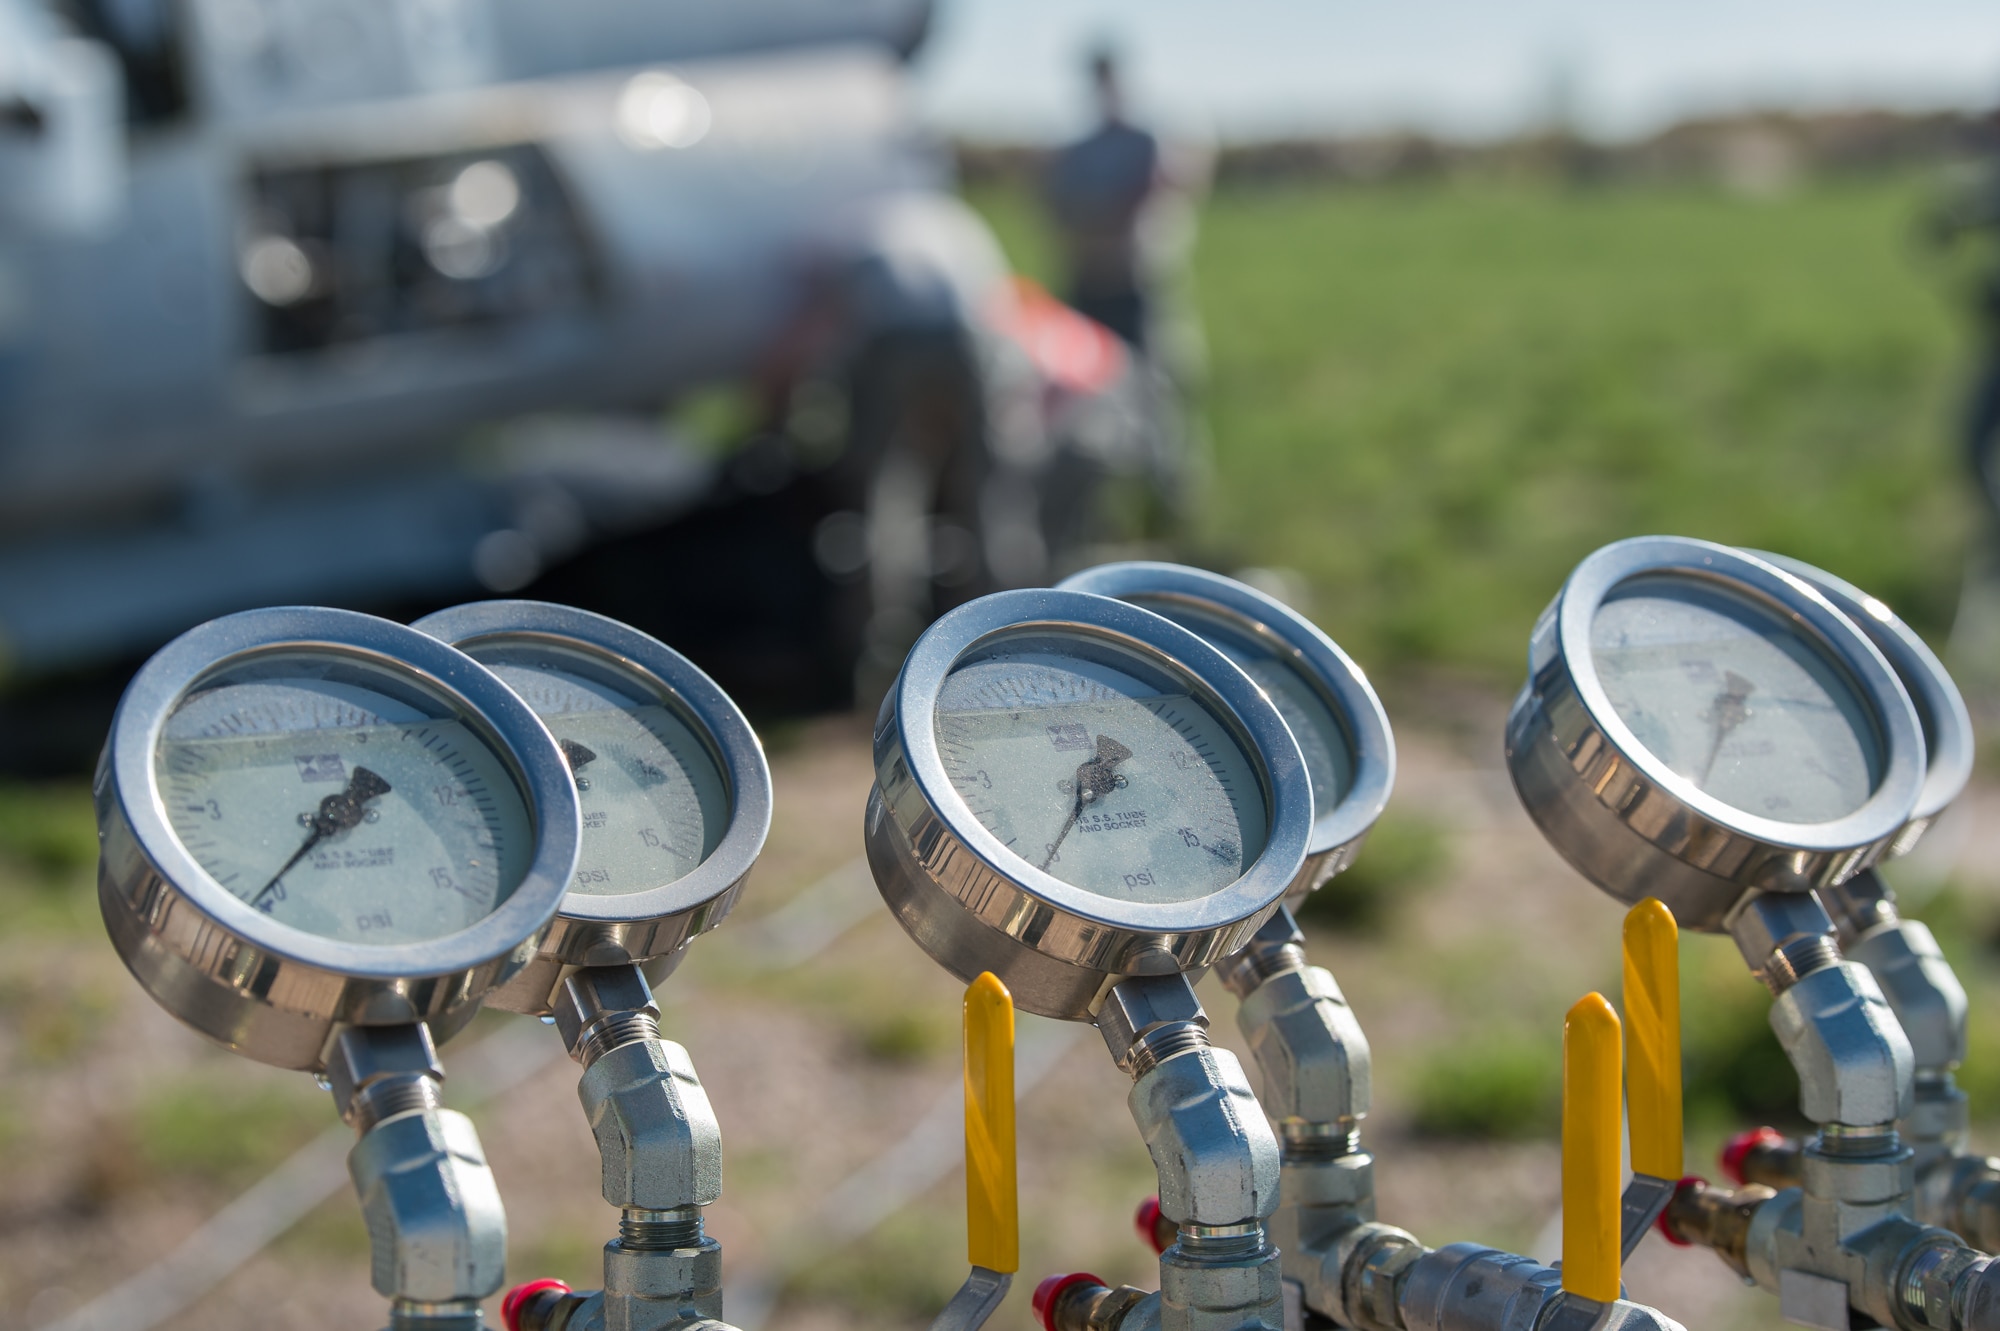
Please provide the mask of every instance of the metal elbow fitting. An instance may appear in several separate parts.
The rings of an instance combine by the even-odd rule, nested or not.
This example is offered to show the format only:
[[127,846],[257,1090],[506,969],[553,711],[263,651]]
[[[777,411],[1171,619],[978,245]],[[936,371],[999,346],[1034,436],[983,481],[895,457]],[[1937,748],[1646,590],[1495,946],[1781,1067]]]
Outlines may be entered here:
[[1838,928],[1840,944],[1846,955],[1870,968],[1911,1040],[1918,1069],[1942,1072],[1958,1065],[1965,1058],[1966,993],[1926,925],[1900,916],[1893,891],[1877,870],[1869,869],[1820,894]]
[[462,1114],[430,1106],[381,1119],[361,1137],[347,1160],[370,1238],[372,1283],[377,1292],[402,1302],[440,1305],[467,1304],[476,1312],[477,1302],[497,1290],[505,1277],[506,1221],[500,1195],[471,1121]]
[[1263,1223],[1277,1208],[1280,1168],[1278,1144],[1235,1055],[1209,1044],[1206,1018],[1185,975],[1128,978],[1112,988],[1100,1008],[1096,1022],[1117,1064],[1135,1078],[1127,1104],[1158,1172],[1160,1214],[1177,1227],[1176,1241],[1160,1257],[1161,1291],[1149,1314],[1135,1305],[1121,1313],[1120,1326],[1136,1331],[1132,1318],[1156,1315],[1160,1331],[1283,1331],[1283,1303],[1279,1253],[1266,1242]]
[[1160,1213],[1181,1227],[1232,1226],[1268,1218],[1278,1201],[1279,1157],[1276,1140],[1235,1055],[1208,1043],[1206,1016],[1184,975],[1132,978],[1115,985],[1101,1007],[1096,1022],[1117,1064],[1136,1078],[1127,1104],[1158,1171]]
[[1873,869],[1819,894],[1837,924],[1841,946],[1848,957],[1869,969],[1910,1042],[1915,1065],[1916,1091],[1913,1109],[1902,1125],[1903,1136],[1917,1151],[1917,1174],[1926,1186],[1919,1203],[1925,1218],[1930,1220],[1938,1165],[1965,1146],[1968,1114],[1965,1096],[1955,1085],[1951,1072],[1965,1059],[1968,1001],[1964,989],[1926,925],[1900,916],[1892,889]]
[[1801,1110],[1808,1119],[1818,1124],[1863,1127],[1893,1124],[1909,1112],[1913,1101],[1914,1059],[1910,1043],[1870,973],[1853,962],[1835,962],[1800,977],[1774,1000],[1769,1021],[1799,1076]]
[[1263,1108],[1285,1136],[1287,1146],[1338,1154],[1354,1149],[1354,1135],[1369,1109],[1372,1093],[1370,1049],[1359,1022],[1331,974],[1324,967],[1307,966],[1270,975],[1241,1001],[1236,1021],[1250,1045],[1260,1071]]
[[722,1150],[719,1123],[686,1049],[674,1042],[655,1038],[635,1040],[605,1052],[584,1071],[577,1091],[601,1155],[603,1197],[614,1206],[660,1211],[709,1205],[721,1196]]
[[572,1056],[585,1067],[577,1091],[599,1149],[602,1165],[602,1193],[607,1203],[630,1210],[668,1212],[711,1204],[720,1197],[722,1158],[720,1126],[686,1049],[658,1034],[658,1009],[643,973],[636,966],[584,967],[568,975],[552,997],[553,1017]]
[[1186,1232],[1190,1226],[1230,1226],[1267,1219],[1278,1204],[1279,1149],[1238,1061],[1231,1052],[1203,1044],[1157,1064],[1138,1078],[1128,1097],[1129,1108],[1158,1171],[1161,1213]]
[[1941,1071],[1958,1066],[1966,1055],[1967,994],[1927,926],[1917,920],[1900,919],[1869,930],[1846,948],[1848,958],[1865,966],[1876,980],[1885,999],[1908,1036],[1916,1068]]

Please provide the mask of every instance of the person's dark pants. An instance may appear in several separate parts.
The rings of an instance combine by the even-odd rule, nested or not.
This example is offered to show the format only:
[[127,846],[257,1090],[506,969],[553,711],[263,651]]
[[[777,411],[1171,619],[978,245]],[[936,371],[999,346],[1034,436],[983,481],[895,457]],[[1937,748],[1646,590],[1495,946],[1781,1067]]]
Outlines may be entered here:
[[1965,439],[1967,459],[1996,528],[2000,528],[2000,467],[1995,455],[2000,449],[2000,343],[1988,347],[1982,369],[1969,400],[1965,420]]
[[1107,328],[1136,350],[1143,352],[1146,347],[1146,302],[1143,294],[1136,291],[1111,293],[1092,293],[1072,292],[1069,302],[1076,310]]

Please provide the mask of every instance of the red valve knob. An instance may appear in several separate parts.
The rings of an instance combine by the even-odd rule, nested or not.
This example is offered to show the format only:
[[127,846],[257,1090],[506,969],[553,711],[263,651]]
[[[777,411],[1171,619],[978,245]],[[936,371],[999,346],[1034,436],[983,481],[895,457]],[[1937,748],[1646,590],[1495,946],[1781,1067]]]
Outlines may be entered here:
[[521,1331],[519,1320],[522,1309],[527,1302],[543,1292],[553,1290],[565,1295],[571,1293],[571,1287],[557,1279],[541,1279],[516,1286],[504,1296],[501,1307],[501,1314],[506,1331]]
[[1161,1241],[1160,1226],[1162,1213],[1159,1199],[1157,1195],[1146,1198],[1139,1206],[1134,1214],[1134,1226],[1142,1241],[1157,1254],[1162,1254],[1170,1243]]
[[[1655,1227],[1667,1241],[1675,1246],[1688,1247],[1693,1246],[1691,1242],[1678,1236],[1669,1225],[1668,1217],[1671,1206],[1671,1201],[1668,1207],[1662,1209],[1654,1222]],[[1706,1180],[1696,1176],[1688,1175],[1677,1181],[1674,1195],[1676,1199],[1684,1191],[1703,1188],[1707,1186]]]
[[1783,1134],[1770,1126],[1761,1126],[1737,1134],[1726,1143],[1721,1153],[1721,1165],[1724,1172],[1737,1186],[1744,1186],[1746,1182],[1743,1170],[1744,1161],[1754,1149],[1783,1146],[1787,1140]]
[[1061,1295],[1072,1287],[1081,1284],[1105,1285],[1103,1279],[1087,1273],[1053,1274],[1038,1283],[1031,1300],[1031,1310],[1043,1331],[1058,1331],[1054,1321],[1054,1310]]

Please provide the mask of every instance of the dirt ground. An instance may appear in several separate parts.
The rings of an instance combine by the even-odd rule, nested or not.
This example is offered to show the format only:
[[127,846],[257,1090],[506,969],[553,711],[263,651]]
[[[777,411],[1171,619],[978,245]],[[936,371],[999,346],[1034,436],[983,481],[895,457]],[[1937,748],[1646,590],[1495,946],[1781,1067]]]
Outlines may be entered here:
[[[878,906],[856,861],[869,772],[863,723],[837,718],[771,736],[778,808],[770,843],[738,913],[662,989],[668,1033],[689,1047],[725,1127],[726,1188],[708,1223],[725,1247],[733,1315],[796,1331],[925,1326],[966,1271],[956,1135],[958,984],[927,960]],[[178,1026],[132,984],[92,921],[95,906],[69,904],[71,927],[43,926],[0,940],[0,1331],[45,1327],[169,1253],[261,1175],[335,1122],[330,1103],[306,1079],[238,1061]],[[1366,1142],[1377,1153],[1381,1216],[1435,1244],[1471,1238],[1554,1258],[1559,1155],[1554,1140],[1444,1145],[1412,1133],[1408,1098],[1419,1060],[1467,1003],[1509,1003],[1527,1025],[1558,1028],[1565,1008],[1588,988],[1615,986],[1620,911],[1565,868],[1522,815],[1499,764],[1501,698],[1441,687],[1392,707],[1402,755],[1394,808],[1420,811],[1447,830],[1449,865],[1388,939],[1314,935],[1312,955],[1336,973],[1370,1034],[1379,1073]],[[1025,1266],[1017,1289],[991,1325],[1006,1331],[1031,1327],[1026,1290],[1047,1272],[1081,1269],[1143,1285],[1155,1277],[1128,1217],[1152,1187],[1150,1167],[1123,1104],[1127,1088],[1092,1031],[1023,1017],[1022,1062],[1039,1073],[1019,1105]],[[556,1035],[521,1019],[490,1013],[445,1050],[448,1103],[470,1103],[509,1208],[511,1281],[552,1275],[589,1287],[615,1215],[597,1196],[597,1160]],[[367,1285],[366,1244],[351,1197],[336,1176],[325,1202],[162,1324],[171,1331],[350,1331],[382,1325],[383,1304]],[[1630,1292],[1702,1331],[1779,1326],[1774,1299],[1738,1285],[1714,1257],[1652,1239],[1627,1270]],[[2000,896],[1998,789],[1974,789],[1922,853],[1975,890]],[[825,951],[774,971],[771,950],[794,935],[757,924],[809,890],[819,931],[854,920]],[[1202,989],[1223,1043],[1236,1043],[1232,999],[1210,980]],[[509,1089],[480,1101],[480,1081],[525,1071]]]

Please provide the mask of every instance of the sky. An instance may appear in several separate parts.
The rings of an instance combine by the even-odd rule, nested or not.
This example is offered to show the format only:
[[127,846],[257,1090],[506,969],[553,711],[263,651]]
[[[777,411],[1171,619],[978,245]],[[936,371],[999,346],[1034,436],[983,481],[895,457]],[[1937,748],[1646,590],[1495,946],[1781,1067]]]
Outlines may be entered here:
[[1298,133],[1420,129],[1460,138],[1498,137],[1547,118],[1559,101],[1588,133],[1612,139],[1638,136],[1691,114],[1768,107],[1983,107],[2000,99],[2000,5],[1991,0],[1423,0],[1366,4],[1351,0],[939,0],[936,24],[918,67],[920,101],[933,123],[955,134],[1005,140],[1043,140],[1074,132],[1087,118],[1079,61],[1084,50],[1109,38],[1123,53],[1136,106],[1152,119],[1234,140]]

